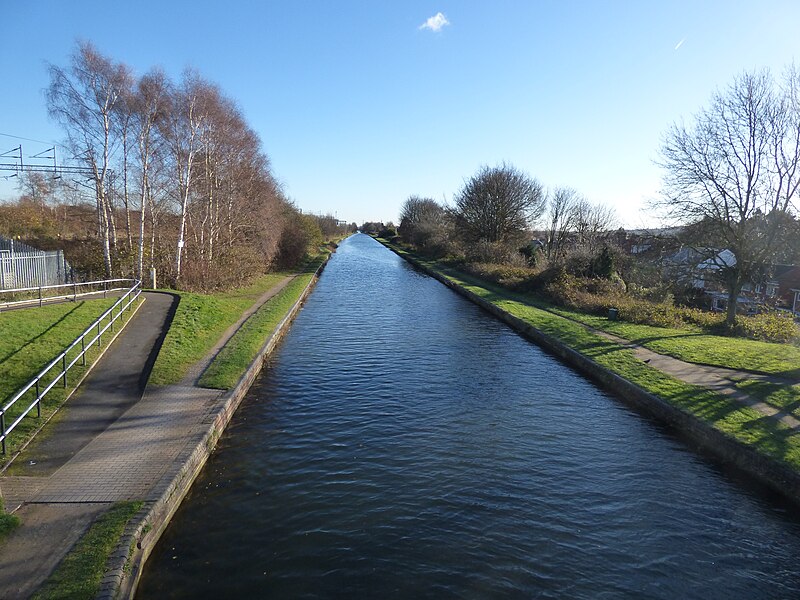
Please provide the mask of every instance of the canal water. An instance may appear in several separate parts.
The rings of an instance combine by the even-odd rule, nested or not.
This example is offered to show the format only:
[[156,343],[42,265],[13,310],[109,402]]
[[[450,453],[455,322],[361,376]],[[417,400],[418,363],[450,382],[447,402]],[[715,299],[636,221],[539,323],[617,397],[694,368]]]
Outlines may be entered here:
[[138,598],[607,598],[800,598],[800,522],[794,508],[700,455],[673,434],[635,412],[437,282],[420,273],[367,236],[358,234],[343,242],[271,363],[250,391],[210,461],[149,560]]

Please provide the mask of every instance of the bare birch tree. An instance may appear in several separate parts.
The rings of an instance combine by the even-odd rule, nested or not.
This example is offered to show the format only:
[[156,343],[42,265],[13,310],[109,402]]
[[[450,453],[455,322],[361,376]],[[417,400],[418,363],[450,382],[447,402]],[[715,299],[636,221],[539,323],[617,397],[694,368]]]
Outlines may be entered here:
[[112,275],[111,245],[113,222],[112,209],[108,193],[112,156],[115,144],[112,134],[113,113],[130,78],[128,70],[124,65],[114,63],[103,56],[90,43],[80,43],[72,58],[72,63],[68,71],[53,65],[49,66],[50,84],[46,93],[49,114],[65,129],[69,147],[77,159],[92,168],[95,192],[98,233],[101,240],[106,277]]
[[151,170],[157,158],[161,145],[156,126],[167,101],[168,83],[164,73],[159,70],[154,70],[141,78],[138,82],[131,101],[134,127],[136,138],[136,160],[138,164],[139,208],[138,238],[136,264],[136,275],[139,280],[143,279],[145,240],[145,225],[147,221],[147,212],[150,211],[153,230],[155,229],[153,189],[151,182]]
[[179,225],[175,256],[175,279],[179,282],[181,275],[189,202],[192,189],[193,171],[200,148],[199,132],[206,118],[203,94],[206,84],[196,73],[186,72],[180,87],[171,91],[170,98],[170,105],[164,119],[160,120],[163,135],[169,146],[177,181],[177,198],[179,207]]

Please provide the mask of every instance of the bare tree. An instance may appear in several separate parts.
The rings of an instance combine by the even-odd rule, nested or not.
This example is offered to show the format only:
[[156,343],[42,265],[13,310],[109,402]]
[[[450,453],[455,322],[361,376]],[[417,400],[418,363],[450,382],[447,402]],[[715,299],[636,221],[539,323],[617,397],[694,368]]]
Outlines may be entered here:
[[122,189],[120,194],[125,212],[125,227],[127,246],[128,251],[132,250],[132,237],[130,203],[130,189],[129,182],[131,142],[129,134],[131,131],[134,107],[133,102],[133,78],[128,76],[124,86],[120,91],[120,97],[112,112],[112,122],[113,132],[119,141],[121,153],[121,160],[120,167],[122,179]]
[[90,43],[79,43],[68,70],[50,65],[50,84],[46,92],[49,113],[66,131],[69,147],[78,159],[92,169],[95,190],[98,231],[102,244],[104,265],[107,277],[112,275],[111,242],[114,227],[112,209],[108,193],[108,182],[115,142],[112,136],[113,113],[130,80],[128,69],[123,65],[114,63],[102,55]]
[[669,215],[684,223],[702,223],[707,239],[698,241],[712,261],[721,249],[729,249],[736,261],[723,261],[716,265],[728,291],[727,324],[731,327],[735,322],[737,299],[743,284],[768,265],[785,235],[786,217],[793,208],[800,179],[800,78],[793,67],[787,73],[782,85],[777,85],[767,70],[739,75],[726,89],[714,93],[709,106],[697,114],[691,127],[676,124],[666,133],[661,149],[661,164],[664,169],[664,199],[661,203]]
[[567,187],[558,187],[549,195],[548,204],[548,223],[547,237],[545,245],[545,253],[548,259],[555,259],[563,254],[569,233],[574,230],[575,226],[577,205],[583,202],[583,198],[575,189]]
[[577,243],[593,254],[599,251],[604,243],[608,233],[616,223],[616,215],[613,207],[600,203],[593,203],[581,198],[574,206],[572,219],[574,229],[577,235]]
[[193,179],[193,171],[200,149],[200,130],[207,116],[204,105],[206,84],[196,73],[186,72],[180,87],[171,91],[169,108],[163,119],[159,120],[162,135],[168,142],[174,167],[176,172],[179,212],[179,225],[175,256],[175,279],[180,281],[189,203]]
[[510,165],[504,164],[498,167],[483,167],[468,181],[455,199],[455,212],[462,235],[469,241],[482,240],[491,243],[518,243],[521,236],[541,214],[545,206],[545,193],[542,184]]
[[432,228],[442,222],[446,210],[433,199],[416,196],[410,196],[404,203],[401,208],[398,232],[405,241],[416,244],[420,244]]
[[155,70],[140,78],[130,101],[133,125],[136,139],[136,160],[138,168],[139,208],[138,238],[136,264],[136,277],[141,280],[143,276],[145,241],[145,225],[147,221],[147,210],[151,215],[151,225],[155,229],[153,187],[151,179],[151,169],[158,159],[162,144],[155,125],[161,117],[166,103],[169,85],[164,73],[159,70]]

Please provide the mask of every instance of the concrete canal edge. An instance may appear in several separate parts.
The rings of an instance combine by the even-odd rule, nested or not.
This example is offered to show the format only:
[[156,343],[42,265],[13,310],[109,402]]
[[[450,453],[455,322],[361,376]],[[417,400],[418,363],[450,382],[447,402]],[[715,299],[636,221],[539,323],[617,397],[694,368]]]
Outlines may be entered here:
[[295,303],[264,344],[247,370],[240,378],[236,386],[221,396],[212,412],[203,421],[205,429],[196,445],[187,447],[176,459],[177,470],[169,481],[160,483],[158,500],[146,502],[142,509],[129,522],[115,550],[108,561],[105,575],[96,598],[106,600],[133,598],[147,559],[214,449],[221,435],[268,358],[288,331],[294,319],[317,282],[329,260],[330,255],[319,267]]
[[[704,451],[735,467],[796,503],[800,504],[800,473],[715,428],[711,425],[686,412],[607,369],[558,340],[542,332],[519,318],[512,315],[416,260],[410,255],[394,252],[399,256],[507,324],[513,329],[613,393],[631,407],[643,411],[679,432]],[[396,251],[393,247],[384,243],[389,250]]]

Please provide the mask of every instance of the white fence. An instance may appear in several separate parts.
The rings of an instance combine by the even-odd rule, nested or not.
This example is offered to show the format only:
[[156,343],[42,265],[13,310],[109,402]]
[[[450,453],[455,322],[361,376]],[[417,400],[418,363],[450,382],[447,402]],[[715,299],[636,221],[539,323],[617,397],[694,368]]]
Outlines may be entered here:
[[70,268],[64,257],[63,251],[41,251],[15,241],[0,238],[0,289],[11,289],[15,288],[65,284],[69,281]]

